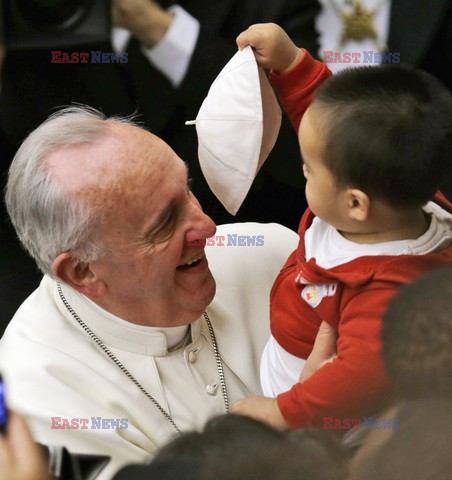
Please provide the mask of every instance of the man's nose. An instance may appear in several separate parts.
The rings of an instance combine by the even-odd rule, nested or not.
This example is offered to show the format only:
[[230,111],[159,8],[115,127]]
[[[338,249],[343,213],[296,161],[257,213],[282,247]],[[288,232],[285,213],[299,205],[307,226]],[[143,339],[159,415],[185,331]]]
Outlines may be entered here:
[[208,215],[204,213],[198,201],[197,202],[196,198],[192,205],[192,216],[191,228],[187,231],[186,238],[187,242],[191,242],[195,241],[204,240],[211,237],[215,235],[216,231],[216,226],[212,219]]

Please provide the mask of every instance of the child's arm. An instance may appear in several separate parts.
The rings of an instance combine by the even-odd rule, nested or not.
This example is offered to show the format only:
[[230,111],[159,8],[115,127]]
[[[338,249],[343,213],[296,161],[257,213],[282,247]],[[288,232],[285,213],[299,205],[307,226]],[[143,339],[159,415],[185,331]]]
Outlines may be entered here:
[[252,397],[241,400],[234,405],[231,412],[250,416],[281,428],[294,428],[310,426],[322,426],[326,418],[343,418],[348,417],[359,418],[363,415],[375,413],[383,407],[388,398],[389,383],[383,364],[380,339],[381,318],[388,300],[395,294],[395,289],[390,288],[382,290],[370,290],[357,295],[344,309],[339,326],[339,336],[337,344],[337,357],[327,363],[302,383],[297,383],[288,391],[281,394],[275,399],[264,397]]
[[[320,327],[311,353],[301,374],[299,382],[301,383],[317,372],[324,365],[331,362],[336,356],[336,348],[337,334],[336,330],[324,321],[323,321]],[[274,398],[256,396],[243,399],[236,402],[231,408],[231,413],[239,414],[249,416],[265,422],[278,429],[286,429],[288,425],[283,416],[277,402]]]
[[297,132],[302,116],[311,103],[313,94],[320,83],[332,74],[325,64],[312,58],[308,52],[295,46],[283,29],[275,24],[269,23],[253,25],[237,37],[237,43],[240,49],[250,44],[254,49],[256,60],[261,67],[271,69],[270,79],[277,89],[284,109],[289,116]]
[[389,391],[389,381],[385,372],[382,358],[380,337],[381,317],[389,300],[396,292],[393,288],[379,290],[373,289],[357,294],[343,309],[338,329],[337,356],[332,362],[326,364],[304,382],[296,384],[288,391],[279,395],[277,401],[280,411],[290,427],[322,425],[326,417],[342,418],[347,417],[359,418],[363,415],[374,413],[381,409],[387,399]]

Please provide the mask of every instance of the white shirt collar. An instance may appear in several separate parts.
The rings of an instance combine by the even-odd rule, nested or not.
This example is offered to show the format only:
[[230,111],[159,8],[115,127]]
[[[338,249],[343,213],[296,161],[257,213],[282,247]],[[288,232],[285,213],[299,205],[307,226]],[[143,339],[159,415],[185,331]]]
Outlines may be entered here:
[[[200,334],[201,326],[199,319],[190,325],[178,327],[157,327],[138,325],[127,321],[112,314],[72,288],[65,284],[61,283],[61,287],[64,297],[80,319],[88,326],[101,341],[107,345],[131,352],[155,356],[165,356],[170,348],[180,343],[188,332],[188,328],[191,327],[191,336],[193,341],[197,340]],[[60,297],[55,282],[55,301],[63,315],[74,324],[78,326],[83,333],[88,335],[65,306]]]

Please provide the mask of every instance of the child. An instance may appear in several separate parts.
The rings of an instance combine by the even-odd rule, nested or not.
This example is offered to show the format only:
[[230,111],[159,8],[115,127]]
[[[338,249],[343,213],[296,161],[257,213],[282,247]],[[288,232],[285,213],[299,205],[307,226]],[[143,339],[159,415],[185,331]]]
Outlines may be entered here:
[[[330,74],[326,67],[295,46],[281,28],[273,24],[259,24],[251,27],[237,38],[240,49],[249,44],[254,48],[259,66],[272,69],[270,76],[299,135],[308,206],[299,226],[300,243],[285,264],[274,284],[271,294],[271,336],[262,357],[261,378],[265,396],[239,400],[231,411],[264,420],[279,428],[322,425],[324,417],[342,418],[376,414],[388,398],[389,382],[383,366],[380,337],[381,318],[387,303],[400,287],[431,268],[452,263],[452,205],[436,191],[451,173],[452,143],[452,97],[432,76],[408,67],[387,65],[349,70],[327,79]],[[337,356],[300,383],[300,373],[311,350],[322,319],[338,330]],[[326,79],[320,87],[312,100],[314,90]]]

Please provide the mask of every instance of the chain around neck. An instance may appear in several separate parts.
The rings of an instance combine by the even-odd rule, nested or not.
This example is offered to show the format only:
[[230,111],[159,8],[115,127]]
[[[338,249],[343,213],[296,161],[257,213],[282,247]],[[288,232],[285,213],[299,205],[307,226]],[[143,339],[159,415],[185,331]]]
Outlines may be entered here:
[[[82,320],[71,306],[65,297],[62,291],[61,284],[57,282],[58,293],[63,304],[72,316],[93,341],[103,352],[141,391],[154,405],[171,425],[177,433],[181,433],[181,431],[171,416],[139,382],[135,378],[117,358],[87,325]],[[220,383],[222,390],[223,398],[226,412],[229,412],[229,404],[225,380],[223,367],[213,327],[206,311],[203,315],[209,330]]]

